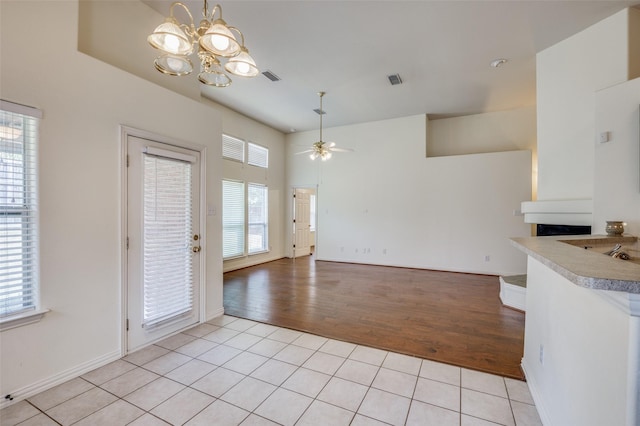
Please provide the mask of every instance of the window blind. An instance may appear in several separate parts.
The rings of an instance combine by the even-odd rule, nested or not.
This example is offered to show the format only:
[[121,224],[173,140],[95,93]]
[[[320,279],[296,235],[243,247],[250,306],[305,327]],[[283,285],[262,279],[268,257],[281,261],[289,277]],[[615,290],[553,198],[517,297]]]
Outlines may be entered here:
[[251,165],[264,168],[268,168],[268,149],[259,145],[249,142],[248,145],[248,156],[247,163]]
[[39,110],[5,101],[0,101],[0,318],[35,309],[37,302],[39,262],[38,255],[38,211],[37,207],[38,195],[37,154],[38,124],[42,114]]
[[244,255],[245,243],[245,220],[244,183],[236,181],[223,180],[223,258],[235,257]]
[[248,207],[248,253],[254,253],[268,250],[268,191],[266,186],[263,185],[248,183],[248,197],[247,201]]
[[240,139],[224,134],[223,133],[222,140],[222,154],[223,158],[244,162],[244,141]]
[[192,217],[191,164],[188,162],[144,154],[143,245],[143,327],[147,328],[155,326],[191,311],[193,307],[193,274],[191,257]]

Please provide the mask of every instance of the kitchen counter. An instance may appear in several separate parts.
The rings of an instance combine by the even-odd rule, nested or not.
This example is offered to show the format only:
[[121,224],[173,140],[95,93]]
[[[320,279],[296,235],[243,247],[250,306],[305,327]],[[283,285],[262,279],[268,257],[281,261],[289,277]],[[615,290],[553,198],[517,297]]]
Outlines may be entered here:
[[[587,288],[640,294],[640,263],[638,263],[638,239],[634,236],[623,236],[615,237],[603,235],[577,235],[575,236],[562,236],[515,238],[511,239],[513,245],[577,285]],[[623,250],[632,255],[632,260],[623,260],[603,254],[611,249],[618,243],[623,245]]]

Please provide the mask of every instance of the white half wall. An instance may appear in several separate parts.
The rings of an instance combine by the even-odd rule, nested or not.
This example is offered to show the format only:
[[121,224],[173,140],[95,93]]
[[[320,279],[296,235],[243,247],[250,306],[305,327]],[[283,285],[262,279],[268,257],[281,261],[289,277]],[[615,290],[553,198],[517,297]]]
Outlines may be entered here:
[[541,419],[545,425],[554,426],[576,425],[585,426],[620,425],[636,426],[637,390],[633,385],[637,380],[637,362],[638,328],[640,318],[629,315],[600,296],[597,291],[577,286],[536,259],[529,256],[527,282],[525,339],[524,355],[522,365]]
[[514,216],[522,201],[531,198],[531,151],[517,151],[431,158],[425,158],[426,122],[424,115],[325,129],[324,140],[336,142],[339,147],[355,149],[353,153],[336,153],[330,161],[313,163],[306,155],[295,155],[317,140],[317,131],[287,135],[287,186],[313,187],[317,185],[318,220],[316,253],[318,259],[489,274],[517,274],[526,272],[526,257],[510,246],[509,238],[515,236],[530,236],[530,229],[521,216]]

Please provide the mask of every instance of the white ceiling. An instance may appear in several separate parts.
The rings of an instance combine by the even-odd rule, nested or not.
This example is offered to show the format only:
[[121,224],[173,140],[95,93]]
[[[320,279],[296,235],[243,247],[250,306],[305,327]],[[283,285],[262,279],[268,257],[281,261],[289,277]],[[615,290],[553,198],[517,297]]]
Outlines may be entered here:
[[[231,87],[220,89],[201,86],[203,95],[219,103],[284,132],[312,130],[319,128],[319,117],[313,110],[319,106],[318,91],[327,91],[324,101],[324,127],[330,127],[427,113],[431,117],[463,115],[535,105],[535,54],[638,1],[593,1],[583,0],[561,1],[487,1],[431,1],[425,0],[403,1],[268,1],[227,0],[222,2],[223,18],[244,33],[246,45],[261,71],[270,70],[283,80],[273,83],[261,74],[252,79],[235,78]],[[143,1],[166,17],[172,1]],[[200,19],[203,2],[199,0],[182,0],[190,9],[196,20]],[[386,75],[399,73],[404,84],[391,87]],[[488,65],[495,58],[506,58],[509,62],[497,69]]]

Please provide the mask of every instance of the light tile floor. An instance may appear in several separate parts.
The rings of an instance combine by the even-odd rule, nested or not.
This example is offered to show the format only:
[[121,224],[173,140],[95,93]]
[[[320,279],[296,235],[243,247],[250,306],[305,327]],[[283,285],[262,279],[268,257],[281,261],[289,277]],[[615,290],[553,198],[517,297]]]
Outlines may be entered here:
[[542,425],[527,386],[524,382],[412,357],[344,342],[228,316],[224,316],[176,335],[0,411],[1,425],[133,425],[236,425],[251,426],[274,425],[434,425],[439,426]]

